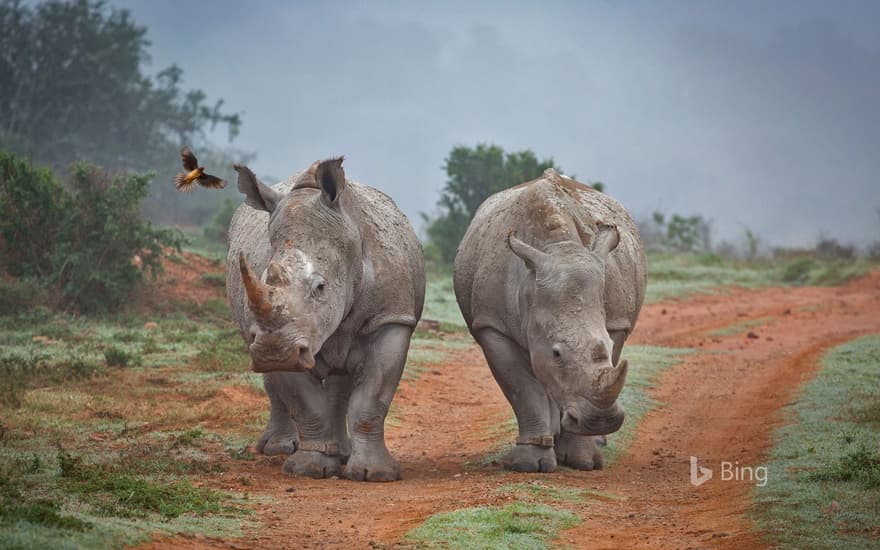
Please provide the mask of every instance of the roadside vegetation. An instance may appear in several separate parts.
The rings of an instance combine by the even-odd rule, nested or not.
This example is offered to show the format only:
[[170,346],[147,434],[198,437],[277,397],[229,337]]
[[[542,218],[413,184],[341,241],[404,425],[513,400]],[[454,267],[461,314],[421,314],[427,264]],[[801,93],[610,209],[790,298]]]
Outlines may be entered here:
[[470,548],[503,549],[512,548],[533,549],[548,548],[561,530],[574,527],[583,520],[571,511],[542,504],[518,502],[504,506],[483,506],[436,514],[427,519],[424,524],[408,533],[404,540],[419,547],[436,548]]
[[783,548],[876,548],[880,529],[880,367],[880,334],[858,339],[832,349],[825,355],[819,375],[805,386],[788,411],[791,423],[775,432],[775,444],[767,464],[769,481],[765,487],[756,487],[754,497],[756,522],[766,534],[768,543]]

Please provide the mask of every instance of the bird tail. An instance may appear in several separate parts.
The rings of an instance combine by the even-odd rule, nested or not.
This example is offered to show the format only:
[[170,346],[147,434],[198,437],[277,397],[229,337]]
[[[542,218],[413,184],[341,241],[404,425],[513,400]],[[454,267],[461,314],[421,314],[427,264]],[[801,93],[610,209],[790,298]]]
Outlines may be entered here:
[[193,187],[193,181],[187,179],[188,174],[184,172],[180,172],[175,177],[175,185],[178,191],[183,192],[188,192],[192,191]]

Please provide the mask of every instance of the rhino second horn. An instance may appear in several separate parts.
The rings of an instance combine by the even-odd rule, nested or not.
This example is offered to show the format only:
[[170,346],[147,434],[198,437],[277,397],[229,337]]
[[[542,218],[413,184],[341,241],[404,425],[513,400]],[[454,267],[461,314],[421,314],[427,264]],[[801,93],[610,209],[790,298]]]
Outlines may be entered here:
[[239,254],[239,265],[242,277],[250,308],[258,320],[267,321],[271,315],[272,307],[269,298],[267,285],[263,284],[256,276],[248,264],[245,254],[242,250]]
[[600,408],[605,409],[611,407],[623,389],[628,369],[628,360],[623,360],[615,367],[604,369],[598,374],[594,388],[593,400],[595,405]]

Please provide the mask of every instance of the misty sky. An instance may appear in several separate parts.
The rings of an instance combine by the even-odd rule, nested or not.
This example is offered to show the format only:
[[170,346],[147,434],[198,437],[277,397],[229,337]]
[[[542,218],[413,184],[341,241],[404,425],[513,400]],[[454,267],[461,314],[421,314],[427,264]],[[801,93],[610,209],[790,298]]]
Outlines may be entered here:
[[[259,154],[252,167],[259,174],[287,177],[319,158],[345,154],[347,176],[383,190],[420,226],[419,211],[432,211],[445,177],[442,163],[453,145],[493,142],[511,151],[529,147],[541,157],[552,156],[563,169],[583,181],[600,180],[638,219],[655,210],[703,215],[713,220],[717,238],[740,243],[746,225],[774,245],[811,245],[822,233],[862,245],[880,236],[880,2],[496,2],[255,2],[155,0],[110,2],[130,10],[138,23],[149,27],[153,72],[176,61],[184,70],[186,86],[205,89],[211,99],[223,97],[229,110],[244,112],[244,126],[233,146]],[[226,146],[225,132],[217,132],[212,141]]]

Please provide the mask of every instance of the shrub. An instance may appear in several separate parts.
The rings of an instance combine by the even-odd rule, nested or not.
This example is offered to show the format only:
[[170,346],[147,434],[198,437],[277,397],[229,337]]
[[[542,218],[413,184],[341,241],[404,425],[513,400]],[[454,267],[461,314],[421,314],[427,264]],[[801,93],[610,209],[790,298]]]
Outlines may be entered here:
[[156,229],[140,216],[140,206],[148,191],[149,176],[120,174],[113,176],[93,165],[77,164],[72,168],[69,188],[58,183],[47,170],[37,168],[9,153],[0,153],[0,247],[7,262],[6,268],[15,276],[33,276],[42,284],[58,292],[60,305],[84,312],[107,310],[119,306],[147,274],[153,276],[161,270],[161,259],[167,247],[180,248],[184,238],[179,231]]
[[113,346],[105,349],[103,353],[107,366],[124,368],[128,366],[137,364],[136,358],[130,353],[121,348]]

